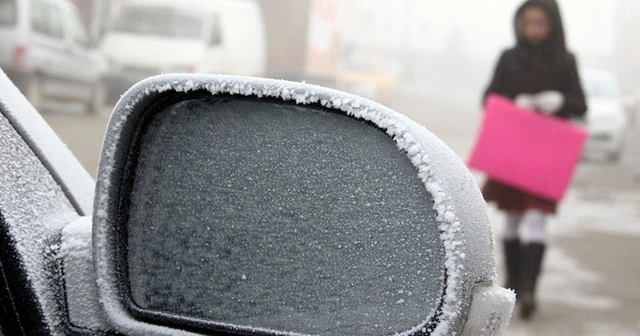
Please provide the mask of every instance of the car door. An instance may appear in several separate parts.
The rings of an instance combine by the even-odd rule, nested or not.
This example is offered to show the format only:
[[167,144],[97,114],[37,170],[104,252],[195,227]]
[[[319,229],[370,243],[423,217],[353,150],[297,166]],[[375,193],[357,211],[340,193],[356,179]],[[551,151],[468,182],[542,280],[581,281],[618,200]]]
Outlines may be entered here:
[[43,335],[68,334],[69,326],[65,321],[64,288],[57,257],[60,246],[60,230],[71,221],[91,213],[94,183],[90,176],[52,130],[0,69],[0,326],[4,335]]
[[68,60],[70,63],[68,68],[73,69],[72,76],[74,84],[73,91],[76,99],[84,101],[90,100],[93,88],[97,82],[98,74],[98,66],[94,52],[91,47],[89,37],[86,28],[82,22],[77,8],[73,4],[69,3],[60,7],[65,18],[65,26],[67,33],[67,41],[70,51]]
[[18,17],[20,6],[16,0],[0,0],[0,66],[5,67],[14,66],[19,62],[16,58],[15,44],[20,35],[21,35]]
[[59,6],[56,6],[54,2],[47,0],[31,0],[29,4],[30,6],[29,17],[31,29],[31,34],[29,38],[29,52],[31,56],[33,80],[38,83],[38,91],[45,96],[55,96],[64,95],[66,91],[65,88],[66,80],[72,71],[68,57],[68,46],[65,44],[66,36],[64,25],[64,18]]

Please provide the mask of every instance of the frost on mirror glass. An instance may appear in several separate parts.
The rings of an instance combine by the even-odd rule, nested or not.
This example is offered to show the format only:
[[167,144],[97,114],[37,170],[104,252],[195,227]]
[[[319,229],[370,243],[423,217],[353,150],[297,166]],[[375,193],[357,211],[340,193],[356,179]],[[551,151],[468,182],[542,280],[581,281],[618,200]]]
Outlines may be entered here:
[[444,289],[445,256],[432,199],[409,159],[385,133],[365,122],[325,110],[307,107],[218,98],[183,101],[160,111],[143,134],[130,204],[128,230],[128,263],[132,300],[139,308],[223,323],[307,334],[338,335],[387,335],[406,331],[422,324],[437,312]]

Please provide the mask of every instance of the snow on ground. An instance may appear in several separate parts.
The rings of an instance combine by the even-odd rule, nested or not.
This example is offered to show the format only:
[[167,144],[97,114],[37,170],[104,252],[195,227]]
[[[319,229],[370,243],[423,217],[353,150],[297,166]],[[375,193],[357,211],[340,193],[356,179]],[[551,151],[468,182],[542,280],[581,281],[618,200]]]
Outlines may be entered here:
[[552,235],[561,236],[574,236],[585,232],[608,233],[618,235],[629,235],[640,236],[640,223],[637,218],[640,218],[640,196],[637,192],[628,191],[615,194],[611,199],[604,201],[603,200],[577,199],[577,195],[570,195],[567,201],[569,205],[565,207],[570,213],[571,220],[564,220],[561,225],[553,225],[558,220],[552,221],[550,227],[550,231]]

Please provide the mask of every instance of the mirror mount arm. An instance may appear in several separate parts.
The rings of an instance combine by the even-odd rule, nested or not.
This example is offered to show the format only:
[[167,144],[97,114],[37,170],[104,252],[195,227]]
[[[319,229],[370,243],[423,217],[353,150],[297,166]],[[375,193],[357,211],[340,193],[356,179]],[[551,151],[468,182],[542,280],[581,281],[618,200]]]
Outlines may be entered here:
[[94,331],[112,331],[103,312],[99,299],[96,274],[94,268],[92,245],[92,217],[86,216],[78,219],[65,226],[61,233],[61,249],[60,253],[64,274],[66,301],[70,324],[74,327]]

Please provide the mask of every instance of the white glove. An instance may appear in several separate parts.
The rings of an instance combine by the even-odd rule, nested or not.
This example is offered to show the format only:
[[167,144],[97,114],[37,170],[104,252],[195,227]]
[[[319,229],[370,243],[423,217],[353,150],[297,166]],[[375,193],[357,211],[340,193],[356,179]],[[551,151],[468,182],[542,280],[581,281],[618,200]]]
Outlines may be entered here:
[[534,107],[538,110],[544,113],[549,115],[554,114],[560,110],[563,106],[565,101],[564,95],[557,91],[545,91],[540,93],[533,97],[534,103]]
[[535,103],[534,96],[529,94],[521,94],[517,96],[515,100],[515,104],[520,107],[531,110],[535,108]]

